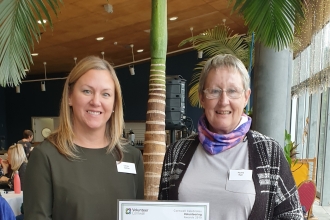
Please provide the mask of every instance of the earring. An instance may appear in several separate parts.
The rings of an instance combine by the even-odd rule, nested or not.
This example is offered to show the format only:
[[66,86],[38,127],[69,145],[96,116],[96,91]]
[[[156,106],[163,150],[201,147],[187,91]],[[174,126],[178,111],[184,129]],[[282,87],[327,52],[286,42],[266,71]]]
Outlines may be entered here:
[[114,113],[114,109],[112,112]]

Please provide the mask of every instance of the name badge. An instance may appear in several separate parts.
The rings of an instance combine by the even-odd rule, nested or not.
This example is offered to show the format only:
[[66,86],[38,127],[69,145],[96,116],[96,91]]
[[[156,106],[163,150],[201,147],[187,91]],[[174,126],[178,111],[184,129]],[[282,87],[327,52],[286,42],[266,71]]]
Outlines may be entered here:
[[127,173],[136,174],[136,170],[135,165],[134,163],[125,162],[121,162],[117,161],[116,164],[117,162],[117,168],[118,172],[125,173]]
[[252,180],[252,170],[230,170],[229,176],[229,180]]

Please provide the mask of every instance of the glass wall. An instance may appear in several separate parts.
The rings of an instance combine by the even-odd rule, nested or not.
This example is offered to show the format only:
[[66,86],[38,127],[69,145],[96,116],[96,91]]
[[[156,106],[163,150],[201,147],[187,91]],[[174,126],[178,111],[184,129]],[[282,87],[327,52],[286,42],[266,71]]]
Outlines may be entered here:
[[297,113],[297,103],[298,99],[297,98],[293,98],[291,104],[291,127],[290,125],[291,129],[290,132],[292,141],[295,141],[296,133],[296,131],[297,127],[296,129]]
[[307,158],[312,158],[316,156],[317,156],[317,151],[319,132],[319,127],[320,107],[320,97],[321,97],[319,93],[315,93],[317,94],[312,94],[310,97],[311,102],[309,120],[309,127],[310,131],[308,133],[308,143]]
[[297,150],[300,153],[296,156],[299,158],[306,158],[307,146],[308,123],[309,119],[308,120],[309,112],[309,97],[308,93],[304,94],[298,98],[297,118],[296,125],[297,123],[296,132],[296,137],[295,141],[298,145]]
[[317,176],[316,181],[317,187],[317,191],[320,192],[322,187],[323,187],[323,174],[324,166],[323,166],[325,158],[325,150],[326,144],[325,146],[326,140],[327,122],[328,102],[329,98],[328,96],[329,92],[327,91],[322,93],[321,97],[321,107],[320,124],[319,131],[320,129],[319,138],[319,142],[317,156]]
[[298,158],[317,158],[316,185],[321,205],[326,205],[330,204],[330,187],[325,187],[324,183],[330,181],[330,173],[325,165],[330,161],[330,143],[330,127],[330,123],[328,119],[329,109],[330,103],[329,103],[330,71],[330,24],[328,23],[324,28],[313,36],[311,44],[294,59],[294,66],[292,82],[292,103],[291,134],[295,139],[294,140],[298,145]]

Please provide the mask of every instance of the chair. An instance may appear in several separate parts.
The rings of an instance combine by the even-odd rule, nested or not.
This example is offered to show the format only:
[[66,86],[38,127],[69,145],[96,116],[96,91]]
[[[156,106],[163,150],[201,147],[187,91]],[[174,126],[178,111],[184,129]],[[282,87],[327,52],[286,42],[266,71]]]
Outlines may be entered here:
[[315,199],[316,195],[316,187],[314,182],[310,180],[304,180],[298,187],[298,192],[300,200],[302,206],[304,206],[307,214],[307,218],[308,220],[311,216],[311,209]]
[[[312,180],[315,184],[316,182],[316,175],[317,163],[317,159],[315,156],[314,158],[310,158],[300,159],[297,160],[296,165],[293,169],[293,170],[297,172],[293,172],[293,175],[295,179],[297,187],[304,181],[307,180]],[[313,205],[309,211],[310,213],[310,216],[313,216]],[[307,170],[304,169],[307,167]],[[300,174],[300,178],[299,176]]]
[[301,182],[302,182],[305,180],[310,180],[314,181],[315,184],[316,182],[316,174],[317,162],[317,158],[315,157],[313,158],[297,159],[291,167],[291,170],[295,180],[297,186],[299,186]]

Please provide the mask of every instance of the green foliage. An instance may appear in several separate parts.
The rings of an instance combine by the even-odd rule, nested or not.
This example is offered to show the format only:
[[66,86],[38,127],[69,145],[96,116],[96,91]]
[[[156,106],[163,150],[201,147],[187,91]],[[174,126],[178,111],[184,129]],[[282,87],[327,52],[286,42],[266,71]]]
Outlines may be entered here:
[[233,34],[229,30],[229,28],[223,25],[219,25],[212,29],[207,30],[201,34],[196,36],[191,37],[182,41],[179,45],[180,46],[190,43],[198,51],[202,50],[203,54],[204,60],[197,64],[197,66],[194,71],[191,82],[190,83],[191,87],[188,94],[190,102],[192,106],[200,106],[198,92],[198,84],[201,72],[204,66],[207,59],[216,55],[221,54],[231,54],[237,57],[248,67],[250,59],[250,54],[251,36],[241,35]]
[[[43,20],[43,13],[52,28],[52,21],[45,4],[43,0],[2,0],[0,3],[0,86],[8,86],[18,85],[25,76],[25,69],[29,69],[30,65],[33,61],[31,55],[35,40],[39,43],[40,37],[40,28],[36,20]],[[297,18],[304,17],[304,1],[296,0],[235,0],[233,11],[237,10],[244,18],[245,22],[249,29],[249,33],[255,32],[257,41],[261,42],[263,45],[280,50],[290,45],[293,41],[293,28],[297,23]],[[236,55],[245,63],[244,58],[248,52],[244,50],[246,38],[235,35],[230,37],[226,37],[229,31],[224,29],[220,30],[216,28],[205,32],[206,34],[182,41],[180,45],[190,42],[196,43],[196,50],[203,50],[206,56],[210,57],[215,54],[224,53],[230,53]],[[57,15],[57,11],[62,0],[45,0],[53,12]],[[193,106],[197,105],[195,92],[191,92],[191,99]],[[229,0],[230,4],[234,0]],[[42,26],[45,29],[44,23]],[[196,85],[194,89],[196,92]]]
[[288,133],[286,129],[285,132],[285,144],[284,151],[286,159],[291,167],[292,163],[293,160],[295,165],[296,161],[297,163],[296,155],[298,154],[296,150],[298,146],[296,143],[291,141],[291,134]]
[[[40,39],[40,26],[37,21],[46,18],[52,28],[52,21],[46,6],[42,0],[3,0],[0,4],[0,85],[4,87],[8,85],[11,86],[18,85],[25,76],[25,69],[30,69],[30,63],[34,64],[30,52],[33,48],[35,39],[38,43]],[[62,0],[45,0],[53,11],[57,16],[57,11]],[[45,31],[45,26],[42,22],[41,25]]]
[[[289,46],[294,41],[294,27],[298,28],[299,19],[304,17],[305,6],[304,1],[298,0],[235,0],[233,11],[237,10],[239,14],[243,15],[245,22],[249,29],[249,33],[256,33],[256,41],[258,41],[265,46],[279,50],[281,50]],[[228,0],[231,4],[233,0]]]
[[253,112],[253,108],[249,109],[249,111],[246,107],[244,110],[244,113],[251,117],[252,117]]

